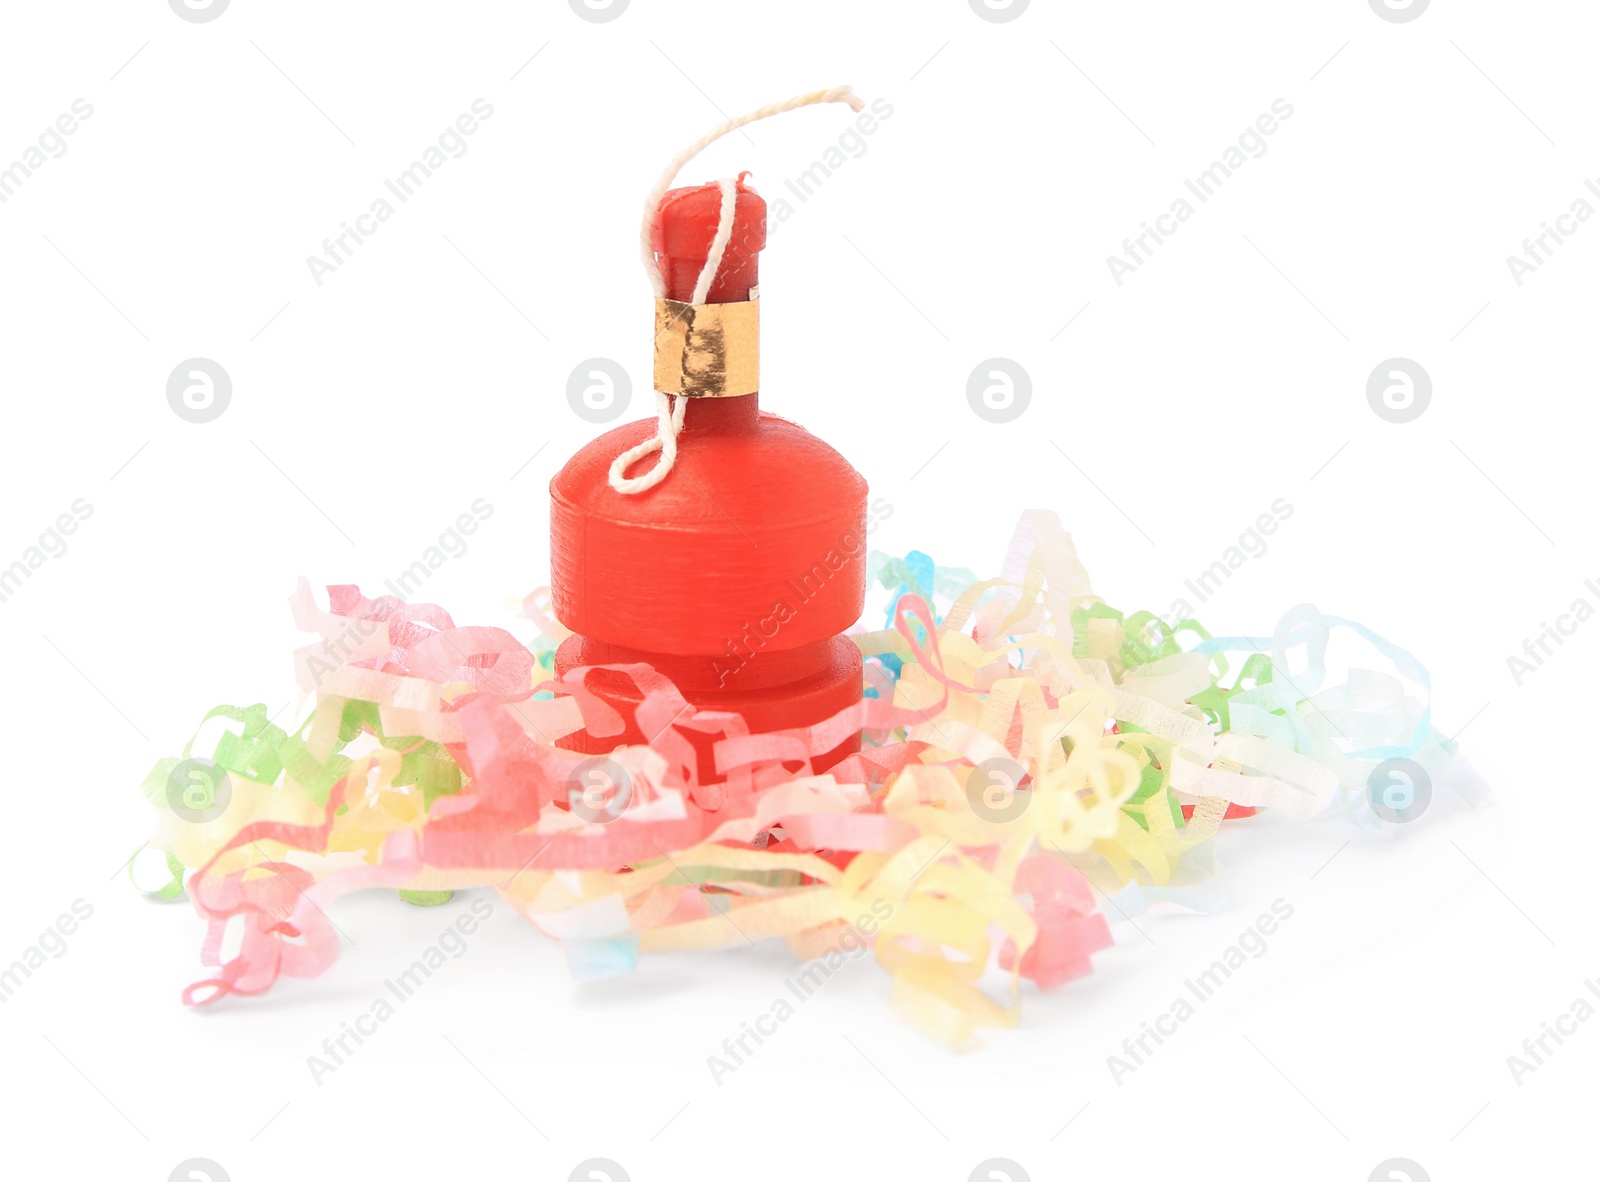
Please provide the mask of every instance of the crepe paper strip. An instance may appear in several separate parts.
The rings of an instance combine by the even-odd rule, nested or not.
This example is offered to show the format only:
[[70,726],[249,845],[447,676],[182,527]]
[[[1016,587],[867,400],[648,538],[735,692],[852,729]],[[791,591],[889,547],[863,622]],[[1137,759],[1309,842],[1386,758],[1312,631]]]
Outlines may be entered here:
[[[1259,653],[1263,645],[1270,644],[1272,665],[1288,688],[1283,699],[1310,700],[1323,686],[1327,645],[1333,628],[1346,628],[1368,643],[1402,675],[1417,684],[1426,695],[1432,687],[1427,669],[1410,654],[1359,623],[1338,617],[1325,617],[1312,605],[1302,604],[1285,614],[1271,638],[1214,638],[1197,645],[1196,652],[1211,653],[1249,648]],[[1430,734],[1430,709],[1425,698],[1401,720],[1394,715],[1405,703],[1391,703],[1391,708],[1368,718],[1382,727],[1400,725],[1399,733],[1391,732],[1390,741],[1350,752],[1351,757],[1376,760],[1408,756],[1419,748]],[[1369,671],[1354,669],[1343,686],[1329,687],[1328,692],[1341,699],[1351,699],[1376,676]],[[1290,648],[1306,648],[1306,669],[1290,672],[1288,657]]]
[[970,571],[936,567],[931,557],[919,551],[911,551],[901,559],[875,551],[868,556],[867,581],[893,590],[885,616],[885,626],[893,626],[894,606],[906,595],[916,596],[932,606],[937,598],[954,599],[976,580]]
[[127,867],[130,882],[146,896],[167,901],[174,901],[184,896],[184,864],[170,852],[164,853],[164,861],[169,880],[158,888],[148,888],[141,886],[135,874],[135,863],[141,853],[150,848],[148,843],[139,847],[129,858]]
[[1295,785],[1263,775],[1245,775],[1219,766],[1203,766],[1180,755],[1174,762],[1172,784],[1175,791],[1188,798],[1216,798],[1252,807],[1264,807],[1293,819],[1304,820],[1314,815],[1327,805],[1331,796],[1314,794]]
[[572,977],[576,980],[594,980],[627,975],[636,968],[640,952],[640,938],[637,932],[630,933],[603,940],[564,940],[562,945]]
[[[216,971],[184,993],[190,1005],[265,991],[279,976],[315,976],[335,960],[339,939],[325,910],[348,892],[382,887],[421,905],[466,888],[492,886],[539,930],[561,942],[573,977],[587,980],[631,971],[641,954],[738,947],[780,937],[800,956],[832,957],[865,946],[892,978],[891,1003],[909,1020],[952,1045],[1017,1021],[1021,980],[1054,989],[1085,973],[1111,938],[1107,921],[1137,917],[1158,901],[1204,910],[1222,906],[1215,880],[1197,883],[1213,839],[1232,817],[1260,808],[1297,818],[1362,808],[1364,778],[1380,758],[1417,754],[1447,778],[1454,749],[1429,727],[1427,672],[1414,658],[1358,625],[1299,606],[1266,638],[1212,638],[1199,623],[1119,611],[1094,597],[1074,547],[1052,513],[1025,513],[998,578],[978,581],[921,553],[869,559],[871,579],[894,592],[884,627],[851,635],[865,657],[863,700],[816,726],[753,734],[738,713],[694,710],[669,680],[647,665],[607,665],[551,676],[553,645],[564,636],[542,588],[521,602],[544,635],[530,648],[502,628],[458,626],[444,609],[332,586],[323,610],[303,580],[290,604],[297,623],[319,639],[296,653],[296,677],[316,705],[292,732],[274,725],[262,706],[220,707],[206,717],[231,721],[210,756],[228,772],[231,798],[221,816],[196,825],[171,813],[166,784],[180,760],[161,760],[144,786],[162,815],[155,840],[174,879],[157,894],[188,893],[208,925],[202,960]],[[620,735],[631,721],[649,743],[616,748],[606,761],[626,783],[615,817],[577,810],[580,774],[595,761],[557,745],[567,734]],[[1021,767],[1019,812],[974,807],[979,766],[1001,758]],[[1385,666],[1330,679],[1327,642],[1341,628],[1367,643]],[[631,681],[640,700],[630,721],[587,688],[596,674]],[[860,730],[864,749],[817,776],[811,762]],[[1121,882],[1099,913],[1084,870]],[[1004,998],[984,988],[989,965],[1010,974]],[[230,932],[239,951],[221,958]]]
[[1053,989],[1092,970],[1091,954],[1110,946],[1112,941],[1106,917],[1096,912],[1093,894],[1086,880],[1057,860],[1037,853],[1022,862],[1014,884],[1018,894],[1031,899],[1031,913],[1040,926],[1039,937],[1018,960],[1017,944],[1009,942],[1001,949],[1000,966],[1007,969],[1019,964],[1021,974],[1045,989]]
[[454,897],[454,890],[407,890],[403,889],[398,892],[399,898],[403,901],[414,905],[428,907],[441,905],[450,902]]
[[[347,782],[342,778],[331,787],[322,826],[296,826],[262,821],[243,827],[192,879],[189,891],[198,911],[209,921],[202,962],[219,970],[217,976],[192,984],[183,992],[186,1005],[210,1004],[230,994],[264,993],[282,972],[294,976],[312,976],[324,970],[335,958],[337,947],[331,924],[323,916],[309,921],[296,915],[296,906],[316,880],[311,871],[286,862],[263,859],[248,868],[223,874],[214,870],[226,853],[262,840],[275,841],[290,848],[326,848],[333,825],[333,815],[342,802]],[[221,961],[221,946],[230,921],[238,919],[243,929],[238,954],[227,962]]]
[[[225,718],[243,724],[239,732],[225,731],[220,735],[209,757],[211,761],[229,771],[264,784],[273,784],[282,770],[276,751],[285,737],[283,731],[270,723],[263,703],[248,707],[218,706],[205,715],[195,733],[185,745],[180,756],[160,759],[141,783],[147,799],[159,805],[164,804],[174,773],[182,763],[191,757],[194,744],[207,723],[216,718]],[[215,802],[206,800],[186,800],[186,807],[198,811],[208,808]],[[204,780],[196,780],[193,785],[202,789],[209,787]]]
[[[1110,865],[1122,881],[1137,880],[1137,866],[1154,885],[1165,885],[1175,872],[1184,853],[1215,834],[1216,825],[1193,827],[1187,823],[1183,829],[1145,830],[1127,813],[1119,815],[1115,832],[1095,842],[1094,848]],[[1218,819],[1227,802],[1219,800]]]
[[[1256,815],[1257,809],[1253,806],[1246,806],[1224,801],[1226,808],[1224,819],[1230,820],[1246,818]],[[1180,812],[1186,824],[1191,820],[1196,806],[1192,804],[1180,804]]]
[[[220,736],[211,756],[216,763],[232,772],[264,784],[274,783],[281,768],[275,751],[285,736],[284,731],[269,720],[265,704],[257,704],[241,709],[222,706],[211,711],[202,722],[222,716],[242,724],[239,732],[226,731]],[[184,749],[185,758],[190,754],[194,739]]]
[[1171,747],[1138,734],[1125,731],[1119,726],[1119,734],[1129,736],[1123,739],[1123,747],[1141,770],[1139,786],[1124,805],[1124,810],[1133,821],[1148,832],[1155,828],[1160,830],[1182,828],[1185,819],[1175,796],[1170,790]]

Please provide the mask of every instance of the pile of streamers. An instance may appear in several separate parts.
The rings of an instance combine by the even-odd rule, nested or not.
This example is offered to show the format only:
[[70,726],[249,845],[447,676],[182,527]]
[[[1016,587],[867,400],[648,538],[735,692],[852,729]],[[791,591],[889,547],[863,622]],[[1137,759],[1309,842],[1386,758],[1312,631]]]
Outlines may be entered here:
[[[656,738],[605,757],[626,774],[625,808],[583,808],[587,757],[559,745],[570,734],[621,735],[624,720],[585,688],[588,669],[553,678],[553,648],[567,633],[548,616],[548,592],[530,594],[523,608],[543,633],[531,649],[501,627],[458,626],[443,609],[333,586],[324,611],[303,580],[291,602],[298,627],[320,638],[294,655],[305,720],[293,733],[272,723],[264,706],[219,707],[206,718],[228,720],[212,751],[160,760],[144,787],[162,817],[149,847],[164,853],[171,880],[154,894],[190,898],[207,925],[202,961],[215,971],[184,991],[188,1005],[265,992],[280,976],[313,977],[334,962],[339,941],[326,909],[350,891],[389,887],[413,902],[439,901],[458,888],[492,887],[540,931],[560,941],[577,978],[629,972],[641,953],[735,947],[778,936],[804,959],[870,943],[902,1015],[952,1045],[1017,1020],[1023,977],[1048,990],[1085,973],[1112,937],[1085,869],[1125,885],[1107,900],[1122,915],[1183,894],[1174,879],[1227,821],[1262,811],[1297,819],[1342,810],[1371,821],[1367,781],[1378,762],[1403,756],[1438,762],[1453,752],[1430,728],[1427,672],[1409,655],[1358,625],[1297,606],[1268,637],[1213,638],[1194,621],[1119,612],[1094,596],[1070,538],[1052,513],[1024,514],[999,578],[977,581],[919,554],[871,558],[870,579],[892,593],[885,627],[852,634],[867,659],[863,700],[812,728],[752,735],[738,714],[696,710],[649,665],[607,665],[639,686],[638,731]],[[1328,677],[1329,635],[1343,630],[1381,666]],[[811,762],[860,730],[862,750],[818,775]],[[1017,783],[996,785],[995,766],[1018,767]]]

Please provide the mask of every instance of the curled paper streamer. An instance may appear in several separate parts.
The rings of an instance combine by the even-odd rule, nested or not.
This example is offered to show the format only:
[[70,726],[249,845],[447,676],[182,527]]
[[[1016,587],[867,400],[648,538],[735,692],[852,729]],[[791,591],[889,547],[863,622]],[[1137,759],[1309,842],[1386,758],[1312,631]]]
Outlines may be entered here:
[[[1295,820],[1363,807],[1366,778],[1381,760],[1450,750],[1430,729],[1428,673],[1412,656],[1358,625],[1300,605],[1267,637],[1213,638],[1197,623],[1119,612],[1096,597],[1070,539],[1052,513],[1025,513],[996,579],[940,568],[924,553],[871,558],[870,577],[891,593],[885,626],[853,634],[866,659],[863,700],[813,727],[753,734],[739,714],[694,710],[670,681],[648,665],[604,665],[551,678],[550,650],[563,634],[541,590],[521,602],[543,633],[531,649],[501,627],[459,627],[445,610],[333,586],[324,610],[303,581],[290,603],[297,624],[317,639],[295,652],[294,671],[310,705],[294,731],[274,725],[263,707],[219,707],[205,718],[229,724],[207,759],[192,752],[156,764],[144,788],[161,815],[151,847],[165,854],[174,879],[157,893],[185,891],[208,926],[201,959],[214,971],[184,993],[190,1005],[264,992],[281,976],[313,976],[329,968],[339,947],[326,907],[350,891],[385,887],[412,901],[437,902],[458,888],[491,887],[564,950],[574,977],[627,973],[640,957],[781,938],[802,957],[869,943],[902,1015],[952,1045],[1017,1021],[1023,979],[1050,990],[1086,973],[1112,936],[1084,869],[1118,883],[1113,919],[1164,901],[1211,908],[1215,891],[1172,884],[1179,865],[1232,821],[1261,811]],[[627,721],[585,687],[599,669],[638,687],[637,732],[657,737],[597,760],[559,745],[575,731],[620,736]],[[1368,645],[1378,667],[1331,675],[1326,649],[1336,629]],[[212,780],[211,808],[198,809],[170,787],[197,767]],[[820,775],[812,763],[859,730],[864,748]]]

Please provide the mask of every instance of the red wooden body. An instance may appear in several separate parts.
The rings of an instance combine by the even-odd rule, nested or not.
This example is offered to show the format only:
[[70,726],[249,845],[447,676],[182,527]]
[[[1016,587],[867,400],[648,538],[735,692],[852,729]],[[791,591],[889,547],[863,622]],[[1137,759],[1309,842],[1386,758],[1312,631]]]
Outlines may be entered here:
[[[740,711],[755,732],[809,725],[830,716],[861,697],[861,655],[841,633],[860,617],[865,593],[867,482],[833,448],[791,422],[760,410],[758,393],[740,397],[690,399],[674,469],[656,487],[638,495],[620,495],[607,482],[614,457],[656,432],[654,418],[610,430],[579,451],[551,481],[551,558],[554,614],[575,633],[556,653],[557,674],[581,665],[643,661],[670,677],[696,708]],[[709,252],[720,213],[720,190],[710,185],[669,192],[655,225],[655,245],[670,298],[688,301]],[[744,301],[758,284],[758,253],[765,241],[765,202],[740,181],[733,236],[705,303]],[[638,697],[620,674],[592,674],[588,686],[629,717]],[[621,739],[574,735],[563,744],[592,754],[651,739],[631,728]],[[858,748],[857,737],[817,762],[824,767]],[[629,472],[636,476],[657,459],[649,455]]]

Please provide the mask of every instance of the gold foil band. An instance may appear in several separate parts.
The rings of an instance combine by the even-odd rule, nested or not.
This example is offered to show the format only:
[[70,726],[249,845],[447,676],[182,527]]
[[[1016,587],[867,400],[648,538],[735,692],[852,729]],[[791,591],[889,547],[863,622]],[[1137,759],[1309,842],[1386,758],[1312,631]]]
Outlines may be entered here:
[[756,393],[759,388],[759,318],[757,292],[748,302],[696,305],[668,299],[657,299],[654,365],[654,386],[659,392],[690,397],[733,397]]

